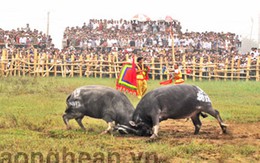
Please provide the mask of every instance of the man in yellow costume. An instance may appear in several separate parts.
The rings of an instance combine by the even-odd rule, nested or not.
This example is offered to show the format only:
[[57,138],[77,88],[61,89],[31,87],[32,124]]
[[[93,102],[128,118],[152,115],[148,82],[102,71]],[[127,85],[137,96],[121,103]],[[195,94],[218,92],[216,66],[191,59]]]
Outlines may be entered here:
[[138,57],[137,60],[138,63],[136,65],[136,72],[137,86],[137,90],[138,98],[141,99],[143,95],[144,95],[147,90],[147,85],[148,75],[149,67],[143,64],[143,57]]
[[172,77],[174,80],[175,81],[174,84],[180,84],[184,83],[184,80],[182,78],[182,73],[180,69],[179,68],[178,64],[174,64],[174,69],[173,70],[169,70],[169,72],[173,72],[173,77]]

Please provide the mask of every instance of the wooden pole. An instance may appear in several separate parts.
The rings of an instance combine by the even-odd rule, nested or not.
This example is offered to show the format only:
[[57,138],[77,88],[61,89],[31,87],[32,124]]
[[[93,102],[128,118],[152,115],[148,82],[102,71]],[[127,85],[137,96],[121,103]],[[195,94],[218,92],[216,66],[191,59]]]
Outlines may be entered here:
[[62,68],[63,66],[62,77],[66,77],[67,71],[67,65],[66,54],[63,54],[63,64]]
[[[25,65],[26,59],[26,55],[22,56],[22,62],[23,60],[22,65],[22,76],[24,77],[26,74],[26,63]],[[29,55],[29,54],[28,53],[28,55]]]
[[152,80],[155,80],[155,68],[154,57],[151,58],[151,62],[152,76]]
[[[165,59],[166,67],[167,70],[169,67],[169,63],[167,59]],[[168,74],[167,72],[167,80],[169,80],[170,76],[169,72]],[[165,71],[166,71],[166,70],[165,69]]]
[[3,49],[2,52],[1,65],[1,70],[2,76],[5,76],[6,65],[8,65],[4,62],[8,61],[7,62],[9,61],[5,58],[8,58],[6,54],[7,54],[7,53],[6,49]]
[[87,76],[85,77],[89,77],[90,69],[90,55],[87,55],[86,69],[85,75]]
[[[108,54],[108,59],[109,73],[109,78],[112,78],[112,71],[111,58],[111,54],[112,53]],[[112,58],[113,58],[113,57],[112,56]]]
[[82,79],[82,73],[83,75],[82,70],[83,60],[83,56],[81,54],[79,58],[80,63],[78,64],[80,64],[79,67],[79,75]]
[[18,64],[19,60],[19,55],[17,54],[15,54],[14,63],[14,75],[15,77],[18,73],[18,69],[19,71],[18,66],[19,68],[19,62]]
[[214,61],[214,79],[217,81],[219,79],[218,72],[218,63],[216,59]]
[[95,66],[94,77],[97,78],[97,53],[94,58]]
[[100,78],[104,77],[103,76],[103,71],[102,73],[103,65],[103,55],[101,53],[100,60],[100,68],[99,66]]
[[74,63],[75,57],[73,53],[71,56],[70,70],[70,76],[73,77],[74,77]]
[[55,54],[53,57],[54,71],[54,75],[56,78],[57,74],[57,56]]
[[29,53],[27,56],[28,70],[28,75],[31,76],[31,57]]
[[259,73],[260,69],[259,71],[260,67],[259,69],[260,63],[260,56],[257,57],[256,70],[256,81],[259,81],[260,80]]
[[233,81],[234,77],[234,57],[232,57],[231,66],[231,81]]
[[38,75],[36,74],[37,68],[37,64],[38,56],[37,49],[34,49],[34,76]]
[[199,70],[199,81],[203,80],[202,79],[203,71],[203,57],[200,57],[200,61]]
[[185,76],[184,74],[184,78],[185,82],[187,79],[187,75],[186,71],[187,73],[186,68],[187,68],[186,63],[186,53],[184,53],[182,57],[182,63],[183,69]]
[[16,69],[18,70],[16,70],[19,77],[21,76],[21,60],[19,55],[17,53],[16,56]]
[[49,68],[49,56],[47,54],[45,58],[46,64],[46,74],[48,78],[50,74],[50,69],[52,68]]
[[225,63],[225,68],[224,72],[225,70],[224,75],[224,80],[225,82],[227,78],[228,66],[228,58],[226,58]]
[[248,56],[247,60],[248,58],[247,63],[246,77],[246,81],[249,81],[250,79],[250,74],[251,60],[251,56]]
[[240,80],[240,60],[239,58],[237,65],[237,79]]
[[[171,32],[172,46],[172,60],[173,66],[175,63],[175,52],[174,41],[173,32],[172,32]],[[172,29],[170,30],[172,31]]]
[[15,61],[14,55],[12,55],[11,60],[9,71],[10,76],[13,76],[14,67]]
[[162,67],[163,63],[161,62],[163,62],[163,58],[161,56],[160,58],[160,66],[159,70],[160,74],[160,80],[163,80]]
[[195,57],[194,55],[192,61],[193,67],[192,74],[193,72],[192,80],[195,81],[196,69],[196,62]]
[[41,76],[44,76],[44,70],[46,67],[46,73],[48,71],[46,63],[46,55],[47,57],[46,53],[43,53],[40,59],[40,64]]
[[211,81],[211,75],[212,69],[211,65],[212,67],[211,62],[211,58],[209,54],[208,56],[208,63],[207,61],[208,65],[208,69],[207,67],[208,75],[208,80]]

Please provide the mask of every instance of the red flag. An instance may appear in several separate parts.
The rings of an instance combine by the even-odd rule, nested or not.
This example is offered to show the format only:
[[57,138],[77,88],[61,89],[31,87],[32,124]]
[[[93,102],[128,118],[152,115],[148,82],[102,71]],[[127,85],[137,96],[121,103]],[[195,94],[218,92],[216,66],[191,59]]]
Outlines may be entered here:
[[132,94],[137,95],[137,88],[136,73],[135,64],[134,55],[133,58],[132,64],[130,63],[125,63],[122,68],[119,75],[118,80],[117,78],[116,89],[117,89],[124,92],[128,92]]
[[160,85],[166,85],[171,84],[173,80],[171,79],[168,80],[160,82]]
[[135,60],[135,56],[133,53],[132,58],[132,71],[131,69],[132,73],[131,78],[131,83],[136,86],[137,86],[136,73]]

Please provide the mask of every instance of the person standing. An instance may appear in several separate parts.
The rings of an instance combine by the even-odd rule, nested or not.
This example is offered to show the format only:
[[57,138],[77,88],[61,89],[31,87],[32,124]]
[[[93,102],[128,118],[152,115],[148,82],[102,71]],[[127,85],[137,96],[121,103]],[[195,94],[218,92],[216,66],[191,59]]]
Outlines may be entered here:
[[138,98],[141,99],[143,95],[144,95],[147,90],[147,85],[148,75],[149,67],[143,64],[143,57],[138,57],[137,60],[138,63],[136,65],[136,72],[137,86],[137,90]]

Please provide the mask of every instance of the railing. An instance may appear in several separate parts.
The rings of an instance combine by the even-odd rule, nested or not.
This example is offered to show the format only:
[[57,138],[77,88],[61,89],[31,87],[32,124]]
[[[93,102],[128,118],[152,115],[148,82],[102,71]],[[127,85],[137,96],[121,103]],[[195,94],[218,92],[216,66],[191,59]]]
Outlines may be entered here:
[[[66,55],[61,55],[61,57],[54,56],[50,59],[47,54],[43,54],[39,55],[35,49],[33,56],[29,54],[21,56],[19,53],[8,57],[5,48],[2,52],[0,63],[0,76],[8,77],[9,76],[39,76],[44,77],[53,76],[72,77],[76,76],[81,77],[108,78],[116,78],[119,73],[121,68],[124,63],[130,60],[127,54],[125,61],[119,63],[117,54],[109,54],[106,56],[101,55],[99,58],[95,54],[93,58],[88,55],[85,57],[81,56],[76,60],[74,54],[68,59]],[[234,58],[226,59],[224,63],[215,62],[215,63],[204,62],[205,58],[201,57],[197,63],[194,56],[192,62],[185,62],[186,55],[183,53],[181,62],[175,61],[180,64],[184,79],[200,80],[204,79],[209,80],[250,80],[259,81],[260,63],[260,57],[253,61],[248,55],[246,64],[240,64],[240,59],[235,62]],[[166,60],[162,56],[159,59],[151,58],[151,62],[149,63],[150,69],[149,75],[152,80],[158,79],[161,80],[170,78],[170,74],[163,72],[164,67],[172,67],[173,63]],[[210,61],[210,56],[205,60]]]

